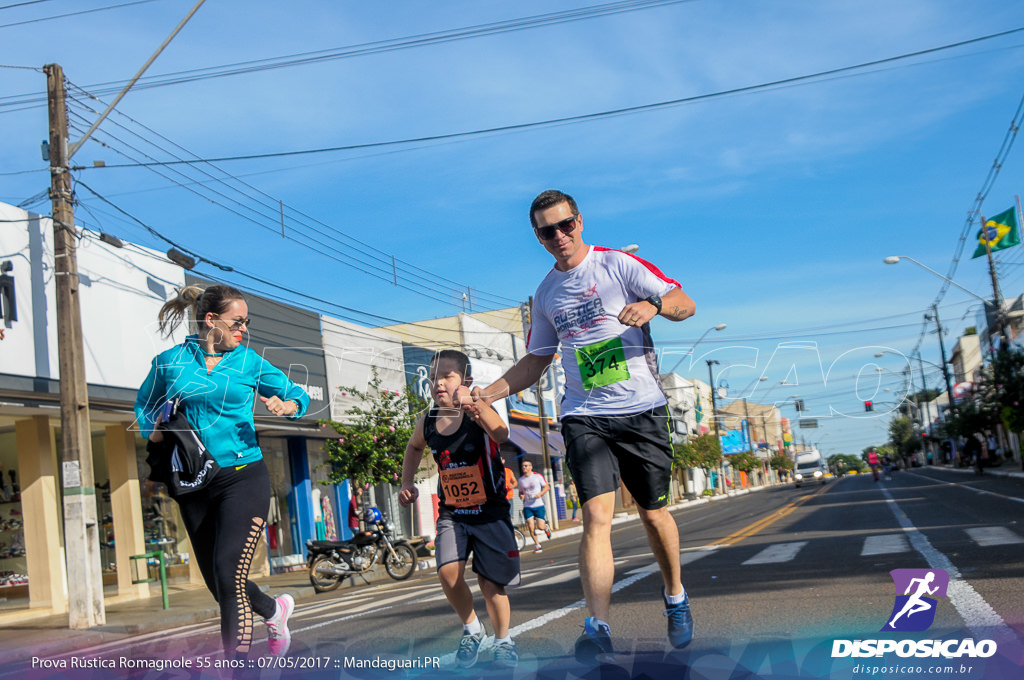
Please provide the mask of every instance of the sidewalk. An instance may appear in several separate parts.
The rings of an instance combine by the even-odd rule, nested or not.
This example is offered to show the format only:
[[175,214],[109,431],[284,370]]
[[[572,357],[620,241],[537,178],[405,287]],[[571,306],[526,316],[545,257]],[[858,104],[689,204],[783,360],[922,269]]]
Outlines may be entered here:
[[[105,610],[106,624],[82,631],[68,629],[68,615],[42,617],[20,622],[0,624],[0,668],[35,657],[52,657],[134,636],[205,622],[215,624],[219,617],[218,605],[203,585],[171,584],[168,588],[170,609],[163,610],[159,587],[151,587],[152,597],[121,602],[108,600]],[[349,579],[336,591],[317,595],[310,584],[307,570],[252,578],[264,591],[277,596],[288,593],[299,603],[327,600],[364,585],[361,578]],[[670,511],[763,490],[769,487],[754,487],[730,492],[726,495],[699,498],[670,506]],[[565,520],[560,529],[552,533],[553,537],[566,537],[582,533],[582,525]],[[393,582],[381,569],[376,569],[366,576],[370,584]],[[634,512],[616,515],[613,525],[638,520],[638,515]],[[434,560],[419,558],[418,571],[434,571]]]

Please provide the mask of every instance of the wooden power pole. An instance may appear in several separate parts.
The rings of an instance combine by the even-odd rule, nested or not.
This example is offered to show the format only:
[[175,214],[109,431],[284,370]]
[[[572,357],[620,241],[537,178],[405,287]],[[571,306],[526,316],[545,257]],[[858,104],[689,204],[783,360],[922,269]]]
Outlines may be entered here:
[[91,443],[91,434],[79,297],[80,285],[77,265],[72,186],[69,167],[67,114],[63,70],[58,64],[44,66],[48,85],[48,96],[52,215],[54,232],[55,279],[62,438],[62,465],[65,556],[67,567],[69,602],[69,628],[85,629],[105,623],[97,509]]

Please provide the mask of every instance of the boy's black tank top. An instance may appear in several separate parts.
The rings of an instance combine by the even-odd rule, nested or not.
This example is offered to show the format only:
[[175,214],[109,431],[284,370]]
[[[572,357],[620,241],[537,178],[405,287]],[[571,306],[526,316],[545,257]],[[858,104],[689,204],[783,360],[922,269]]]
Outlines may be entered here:
[[436,421],[439,411],[436,407],[430,410],[424,419],[423,428],[424,437],[440,470],[448,470],[465,467],[476,466],[483,484],[486,499],[485,503],[465,508],[456,508],[447,504],[442,482],[438,484],[439,517],[448,517],[469,523],[482,523],[508,518],[510,513],[505,482],[504,466],[501,460],[498,445],[491,440],[480,426],[464,415],[458,429],[450,435],[443,435],[437,431]]

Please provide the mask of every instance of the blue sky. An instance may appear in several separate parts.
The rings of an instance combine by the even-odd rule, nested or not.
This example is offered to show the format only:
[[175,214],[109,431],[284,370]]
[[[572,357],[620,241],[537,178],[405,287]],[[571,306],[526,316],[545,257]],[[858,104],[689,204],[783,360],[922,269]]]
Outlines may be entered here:
[[[890,372],[904,368],[898,357],[872,358],[877,346],[908,353],[920,344],[925,361],[938,362],[938,338],[924,333],[923,315],[943,281],[908,262],[886,267],[886,255],[909,255],[944,273],[949,270],[968,212],[996,157],[1024,92],[1024,32],[789,85],[580,122],[434,141],[280,158],[221,162],[205,171],[227,181],[216,185],[190,167],[130,168],[88,169],[75,175],[92,190],[164,235],[207,258],[331,303],[318,302],[235,277],[244,286],[329,314],[374,323],[364,312],[404,321],[446,316],[462,310],[461,291],[468,286],[474,310],[526,301],[551,262],[531,235],[526,213],[534,194],[557,187],[578,198],[588,242],[615,247],[633,243],[695,298],[699,315],[679,325],[656,320],[653,333],[661,348],[688,348],[709,326],[729,324],[704,338],[696,353],[713,352],[732,398],[753,382],[752,400],[802,397],[821,426],[803,434],[829,452],[854,452],[885,439],[886,414],[864,418],[862,400],[887,401],[904,383]],[[172,142],[202,159],[381,143],[526,124],[707,95],[844,68],[1024,27],[1024,5],[996,1],[788,2],[693,0],[443,42],[436,33],[609,5],[595,2],[278,2],[209,0],[147,72],[152,76],[358,45],[369,54],[132,91],[73,161],[79,165],[171,159]],[[54,20],[38,19],[118,2],[51,0],[0,9],[0,201],[18,204],[49,186],[38,145],[47,135],[43,73],[6,67],[61,63],[70,82],[93,93],[132,76],[194,4],[192,0],[159,0]],[[79,222],[163,251],[167,245],[80,187]],[[981,209],[987,216],[1009,208],[1024,185],[1024,149],[1012,150]],[[948,349],[976,317],[976,300],[952,288],[940,304]],[[985,297],[992,293],[986,269],[968,244],[954,280]],[[1024,256],[1017,247],[998,257],[1004,296],[1024,290]],[[105,109],[75,91],[71,118],[81,131],[93,120],[84,105]],[[390,256],[407,263],[400,288],[390,282]],[[766,390],[788,376],[793,364],[801,384]],[[707,380],[702,361],[677,372]],[[280,234],[278,201],[285,204],[287,239]],[[422,45],[385,51],[417,35]],[[938,370],[926,369],[930,387],[938,384]],[[45,200],[28,206],[46,214]]]

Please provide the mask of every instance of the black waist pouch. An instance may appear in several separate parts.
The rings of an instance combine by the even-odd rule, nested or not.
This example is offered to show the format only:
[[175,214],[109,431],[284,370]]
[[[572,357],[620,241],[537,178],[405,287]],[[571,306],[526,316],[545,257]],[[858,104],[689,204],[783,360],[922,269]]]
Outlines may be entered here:
[[148,442],[147,447],[148,454],[146,462],[150,467],[149,480],[167,485],[169,495],[175,499],[202,489],[215,477],[220,468],[182,412],[175,412],[168,421],[160,424],[158,428],[163,434],[163,442]]

